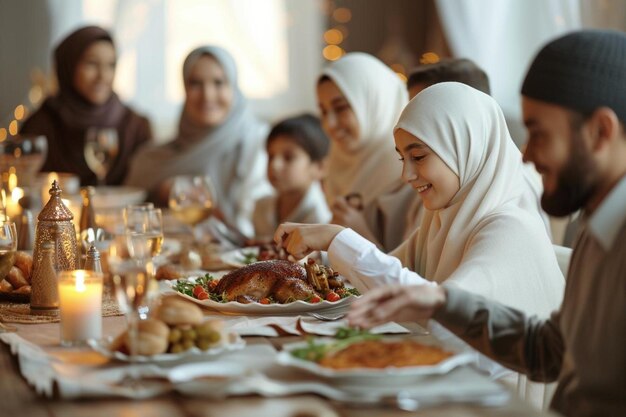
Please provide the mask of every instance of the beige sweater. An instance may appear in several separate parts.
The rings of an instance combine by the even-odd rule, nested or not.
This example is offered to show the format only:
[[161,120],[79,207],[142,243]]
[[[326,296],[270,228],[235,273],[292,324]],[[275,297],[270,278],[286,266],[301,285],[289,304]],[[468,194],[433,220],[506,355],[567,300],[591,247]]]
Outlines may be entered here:
[[477,349],[504,364],[526,374],[532,379],[542,381],[558,381],[558,386],[551,405],[553,409],[568,416],[626,416],[626,178],[623,178],[592,216],[584,222],[582,231],[576,243],[569,271],[562,308],[545,321],[530,317],[517,310],[446,284],[448,299],[446,306],[438,311],[434,318]]

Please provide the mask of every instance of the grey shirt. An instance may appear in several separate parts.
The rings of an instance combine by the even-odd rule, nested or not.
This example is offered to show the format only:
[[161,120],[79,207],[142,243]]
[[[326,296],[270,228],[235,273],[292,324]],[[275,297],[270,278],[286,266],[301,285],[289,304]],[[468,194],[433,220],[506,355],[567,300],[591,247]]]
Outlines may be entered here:
[[582,221],[582,229],[574,248],[561,309],[546,320],[526,316],[520,311],[451,286],[446,286],[448,302],[437,312],[434,318],[477,349],[515,370],[528,374],[531,379],[542,381],[558,381],[558,386],[551,405],[553,409],[568,416],[626,416],[626,177],[623,177],[592,215]]

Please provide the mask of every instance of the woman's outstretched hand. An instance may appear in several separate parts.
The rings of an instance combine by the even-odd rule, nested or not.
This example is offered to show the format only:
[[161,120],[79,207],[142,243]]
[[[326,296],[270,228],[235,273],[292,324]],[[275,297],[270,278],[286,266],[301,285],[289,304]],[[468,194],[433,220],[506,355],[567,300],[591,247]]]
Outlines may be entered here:
[[284,223],[277,228],[274,237],[274,241],[280,246],[297,259],[301,259],[313,251],[327,251],[334,237],[345,228],[340,225]]
[[409,286],[399,285],[376,287],[352,303],[348,316],[348,321],[351,326],[369,328],[392,321],[401,322],[410,322],[432,317],[435,311],[446,303],[446,294],[444,288],[439,286],[421,285]]

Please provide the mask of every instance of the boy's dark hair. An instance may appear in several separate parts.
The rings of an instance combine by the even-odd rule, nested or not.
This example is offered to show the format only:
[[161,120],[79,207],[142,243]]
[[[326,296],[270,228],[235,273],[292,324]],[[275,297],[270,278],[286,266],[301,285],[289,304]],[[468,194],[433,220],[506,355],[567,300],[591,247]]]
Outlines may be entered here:
[[443,59],[436,63],[420,65],[411,72],[407,81],[407,86],[409,89],[418,84],[425,84],[428,86],[442,82],[448,82],[453,81],[463,83],[490,95],[490,89],[489,80],[487,74],[471,60],[463,58],[451,58],[449,59]]
[[329,140],[322,128],[320,120],[316,117],[310,114],[303,114],[298,116],[287,118],[274,125],[269,134],[267,140],[267,147],[275,139],[280,136],[287,136],[299,146],[304,149],[310,157],[312,161],[317,162],[322,160],[327,156],[329,149]]

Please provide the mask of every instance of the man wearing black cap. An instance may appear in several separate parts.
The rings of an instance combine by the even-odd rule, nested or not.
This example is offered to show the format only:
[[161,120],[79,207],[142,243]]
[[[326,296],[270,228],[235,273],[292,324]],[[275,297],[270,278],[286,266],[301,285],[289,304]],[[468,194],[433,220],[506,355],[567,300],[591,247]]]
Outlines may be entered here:
[[626,33],[610,31],[578,31],[554,40],[542,49],[532,63],[522,87],[524,119],[529,135],[524,158],[534,164],[543,177],[542,207],[551,215],[565,216],[579,209],[583,210],[582,228],[577,238],[568,274],[563,304],[548,321],[526,316],[519,311],[445,284],[439,287],[382,287],[372,291],[354,303],[349,318],[353,325],[370,326],[383,322],[433,317],[477,349],[535,380],[559,382],[551,405],[553,409],[568,416],[626,416]]

